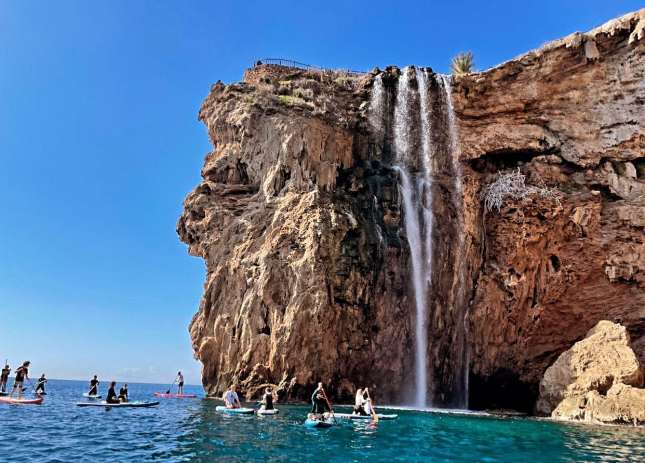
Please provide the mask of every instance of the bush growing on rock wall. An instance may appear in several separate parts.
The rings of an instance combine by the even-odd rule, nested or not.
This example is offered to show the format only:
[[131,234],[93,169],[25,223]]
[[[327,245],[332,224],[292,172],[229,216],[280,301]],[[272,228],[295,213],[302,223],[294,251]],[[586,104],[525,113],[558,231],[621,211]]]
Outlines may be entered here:
[[460,75],[467,74],[471,73],[475,71],[474,66],[474,58],[472,52],[462,52],[458,54],[453,58],[451,66],[453,76],[454,75]]
[[535,194],[545,197],[549,197],[559,201],[559,199],[556,191],[552,189],[530,185],[526,185],[526,177],[520,171],[519,166],[516,170],[504,173],[499,173],[496,179],[486,187],[483,193],[484,205],[487,212],[496,209],[498,212],[507,198],[520,199]]

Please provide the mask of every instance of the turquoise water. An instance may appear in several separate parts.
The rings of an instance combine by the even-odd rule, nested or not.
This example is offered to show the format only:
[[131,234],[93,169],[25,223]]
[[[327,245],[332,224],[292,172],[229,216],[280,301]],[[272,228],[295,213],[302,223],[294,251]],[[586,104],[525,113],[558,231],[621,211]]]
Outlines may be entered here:
[[[146,462],[151,461],[190,462],[245,462],[252,461],[275,462],[297,461],[320,462],[469,462],[473,461],[496,462],[645,462],[645,430],[641,428],[603,427],[563,424],[531,419],[508,419],[396,410],[400,418],[394,421],[383,421],[373,430],[365,423],[341,421],[341,425],[324,430],[307,429],[302,424],[308,408],[298,405],[280,406],[281,414],[275,417],[225,416],[215,412],[216,401],[199,399],[174,400],[162,399],[159,407],[147,409],[124,409],[107,411],[103,408],[81,408],[74,405],[84,390],[85,382],[51,381],[45,403],[40,406],[11,406],[0,403],[0,462],[79,462]],[[166,388],[158,385],[130,384],[131,399],[152,399],[151,393]],[[188,387],[186,392],[202,393],[200,388]]]

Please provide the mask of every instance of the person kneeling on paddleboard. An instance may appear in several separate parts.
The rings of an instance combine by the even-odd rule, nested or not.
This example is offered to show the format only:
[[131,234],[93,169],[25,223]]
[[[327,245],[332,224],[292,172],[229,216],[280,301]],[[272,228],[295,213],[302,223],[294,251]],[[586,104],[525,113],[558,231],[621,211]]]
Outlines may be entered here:
[[46,380],[45,374],[42,374],[40,378],[38,379],[36,388],[35,389],[35,393],[38,394],[45,394],[45,385],[47,382],[47,378]]
[[265,393],[263,397],[261,409],[264,410],[272,410],[274,409],[273,402],[274,404],[274,399],[277,400],[272,391],[268,386],[265,390]]
[[97,375],[94,375],[93,379],[91,379],[89,383],[90,387],[89,392],[88,390],[88,395],[98,395],[98,386],[100,383],[98,379],[97,380]]
[[12,397],[15,392],[17,388],[18,392],[18,397],[21,398],[23,391],[23,384],[25,379],[29,379],[28,373],[28,369],[30,365],[30,361],[25,361],[20,367],[16,369],[14,382],[11,394]]
[[7,383],[11,369],[8,363],[6,363],[0,374],[0,392],[5,393],[7,387]]
[[119,394],[118,396],[118,400],[122,403],[128,402],[128,385],[124,383],[124,386],[120,388]]
[[116,404],[120,403],[120,402],[115,391],[116,383],[115,381],[112,381],[108,390],[106,398],[106,403],[111,404]]
[[232,409],[233,408],[241,408],[241,404],[238,396],[235,390],[235,385],[231,385],[229,389],[224,393],[223,398],[226,408]]

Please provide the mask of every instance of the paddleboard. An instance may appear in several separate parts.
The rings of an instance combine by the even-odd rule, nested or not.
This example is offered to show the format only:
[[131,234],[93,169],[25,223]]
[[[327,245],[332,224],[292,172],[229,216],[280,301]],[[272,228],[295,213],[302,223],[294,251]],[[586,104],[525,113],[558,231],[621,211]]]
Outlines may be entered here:
[[[358,415],[350,414],[336,413],[333,415],[337,418],[356,420],[371,420],[373,419],[371,415]],[[376,414],[380,420],[393,420],[398,418],[398,414]]]
[[255,410],[251,408],[234,408],[230,409],[225,407],[226,406],[216,406],[216,411],[229,414],[252,414],[256,411]]
[[31,404],[40,404],[44,401],[44,397],[30,398],[5,397],[0,397],[0,403],[15,404],[22,404],[26,405]]
[[307,418],[305,421],[304,425],[307,427],[314,428],[327,428],[333,426],[333,423],[332,423],[328,421],[313,419]]
[[130,402],[118,403],[114,404],[103,401],[95,401],[91,402],[77,402],[76,405],[80,407],[98,407],[121,408],[142,408],[151,407],[159,405],[159,402],[143,401],[134,401]]
[[98,399],[102,398],[102,395],[98,394],[99,395],[94,395],[87,393],[83,393],[82,396],[91,399]]
[[262,408],[259,408],[256,413],[259,415],[274,415],[279,413],[279,410],[274,408],[274,409],[267,410]]
[[153,394],[155,397],[164,398],[179,398],[177,399],[184,398],[195,398],[198,396],[195,394],[180,394],[168,393],[156,392]]

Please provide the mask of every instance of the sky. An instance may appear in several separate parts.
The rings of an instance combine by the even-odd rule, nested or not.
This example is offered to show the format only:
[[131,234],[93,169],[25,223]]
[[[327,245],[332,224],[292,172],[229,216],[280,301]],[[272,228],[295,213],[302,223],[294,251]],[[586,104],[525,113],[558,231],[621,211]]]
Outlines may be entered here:
[[205,270],[202,260],[190,256],[174,231],[184,197],[198,183],[201,164],[210,147],[204,127],[197,120],[198,109],[214,81],[236,82],[255,60],[266,57],[287,58],[321,66],[368,70],[376,66],[417,64],[447,73],[451,57],[463,50],[473,51],[477,69],[485,69],[572,32],[588,30],[610,19],[643,6],[639,1],[448,1],[442,2],[346,1],[191,1],[141,0],[108,2],[0,0],[0,362],[7,358],[13,366],[30,358],[33,375],[44,373],[53,378],[87,379],[94,374],[119,381],[171,383],[178,369],[184,371],[188,383],[200,384],[200,364],[194,360],[187,327],[200,302]]

